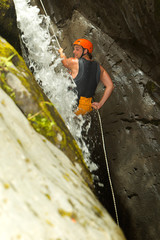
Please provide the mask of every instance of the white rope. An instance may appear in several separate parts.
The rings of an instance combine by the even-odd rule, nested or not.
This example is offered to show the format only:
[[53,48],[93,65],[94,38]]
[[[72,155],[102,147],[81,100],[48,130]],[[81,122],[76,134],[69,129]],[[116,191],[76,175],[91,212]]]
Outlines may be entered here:
[[[105,145],[103,130],[102,125],[101,119],[98,109],[97,112],[99,119],[100,126],[102,139],[104,154],[106,162],[108,176],[111,190],[112,194],[112,195],[114,206],[116,217],[117,224],[119,227],[119,222],[117,209],[115,197],[112,183],[110,173],[108,161],[106,152]],[[40,0],[40,2],[44,11],[45,15],[48,16],[48,15],[43,4],[43,2],[44,1]],[[53,27],[52,29],[54,34],[54,36],[56,40],[59,47],[60,49],[61,47],[58,40],[54,30],[53,31]]]
[[105,159],[106,163],[108,176],[111,190],[113,200],[115,212],[117,224],[119,227],[119,221],[117,209],[115,197],[112,183],[110,173],[108,161],[105,147],[104,135],[102,125],[101,119],[98,109],[97,112],[99,120],[101,132],[102,140],[103,147]]
[[[54,30],[52,26],[52,30],[55,38],[57,42],[59,48],[61,48],[60,44],[58,40]],[[48,16],[48,15],[45,8],[43,4],[43,2],[44,1],[40,0],[40,2],[44,11],[45,15]]]

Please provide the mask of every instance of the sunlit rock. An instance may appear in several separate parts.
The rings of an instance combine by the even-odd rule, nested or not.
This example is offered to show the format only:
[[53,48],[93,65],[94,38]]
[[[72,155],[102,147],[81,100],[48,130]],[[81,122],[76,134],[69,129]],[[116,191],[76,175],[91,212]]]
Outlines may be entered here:
[[117,225],[113,221],[109,215],[95,197],[91,191],[86,185],[82,177],[68,158],[56,147],[44,137],[36,132],[31,126],[28,121],[10,97],[0,88],[0,144],[1,148],[0,155],[0,230],[0,239],[10,240],[13,239],[31,239],[35,240],[40,239],[44,240],[59,239],[77,240],[90,239],[95,240],[99,239],[103,240],[125,240],[123,234]]

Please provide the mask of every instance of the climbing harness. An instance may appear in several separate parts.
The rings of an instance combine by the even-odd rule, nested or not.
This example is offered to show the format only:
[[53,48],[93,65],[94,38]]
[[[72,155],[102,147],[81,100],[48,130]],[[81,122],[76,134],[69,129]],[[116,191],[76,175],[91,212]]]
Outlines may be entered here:
[[[61,48],[61,47],[56,35],[52,25],[50,25],[51,30],[52,29],[54,36],[59,48]],[[40,0],[40,2],[42,6],[44,12],[47,17],[48,15],[45,8],[43,4],[43,2],[44,1]]]
[[104,154],[106,163],[107,170],[109,182],[111,190],[113,201],[115,212],[117,224],[119,227],[119,220],[118,215],[116,202],[113,188],[111,177],[109,167],[108,160],[106,152],[104,137],[103,129],[102,124],[101,117],[99,112],[98,109],[96,111],[98,115],[99,121],[101,132],[102,142]]
[[79,104],[75,112],[76,115],[81,115],[79,114],[84,115],[87,113],[92,111],[93,110],[91,106],[92,97],[90,98],[82,97],[81,95],[79,102]]
[[[118,215],[116,202],[113,188],[110,172],[109,167],[108,160],[105,147],[104,135],[103,130],[101,119],[100,115],[98,110],[96,110],[96,111],[98,115],[99,121],[101,132],[102,142],[104,153],[106,164],[107,170],[109,181],[110,186],[112,195],[113,201],[115,212],[117,224],[119,227],[119,220]],[[52,26],[52,30],[57,43],[59,48],[61,48],[60,44],[58,40],[54,30]],[[40,2],[44,11],[45,15],[48,16],[48,15],[43,4],[43,2],[44,1],[40,0]]]

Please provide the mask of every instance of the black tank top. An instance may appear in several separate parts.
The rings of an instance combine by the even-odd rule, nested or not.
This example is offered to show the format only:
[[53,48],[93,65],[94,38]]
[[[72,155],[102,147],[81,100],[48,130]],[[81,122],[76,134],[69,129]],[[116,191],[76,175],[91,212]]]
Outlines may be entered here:
[[95,91],[100,79],[100,65],[95,61],[90,61],[83,58],[80,58],[79,61],[79,70],[78,74],[74,79],[75,82],[77,87],[78,94],[78,98],[80,98],[82,96],[88,98],[93,97],[95,93]]

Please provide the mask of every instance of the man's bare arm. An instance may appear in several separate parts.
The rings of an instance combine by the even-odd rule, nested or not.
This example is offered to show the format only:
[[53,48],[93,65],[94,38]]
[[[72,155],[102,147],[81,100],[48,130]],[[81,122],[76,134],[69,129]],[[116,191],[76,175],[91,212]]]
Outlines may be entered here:
[[78,59],[76,58],[67,58],[65,54],[64,55],[63,50],[61,47],[59,50],[60,56],[62,59],[62,63],[64,66],[65,67],[68,69],[69,69],[70,73],[71,74],[73,78],[77,75],[78,71]]
[[63,49],[61,48],[59,49],[60,57],[62,58],[62,62],[64,66],[65,67],[69,69],[70,69],[70,68],[72,64],[71,65],[72,59],[71,58],[67,58],[65,54],[63,53]]
[[100,80],[104,85],[106,88],[102,97],[100,101],[98,102],[94,102],[92,103],[92,107],[96,109],[100,109],[106,101],[110,96],[114,88],[113,82],[112,81],[110,77],[106,71],[102,66],[100,66],[101,72],[100,76]]

